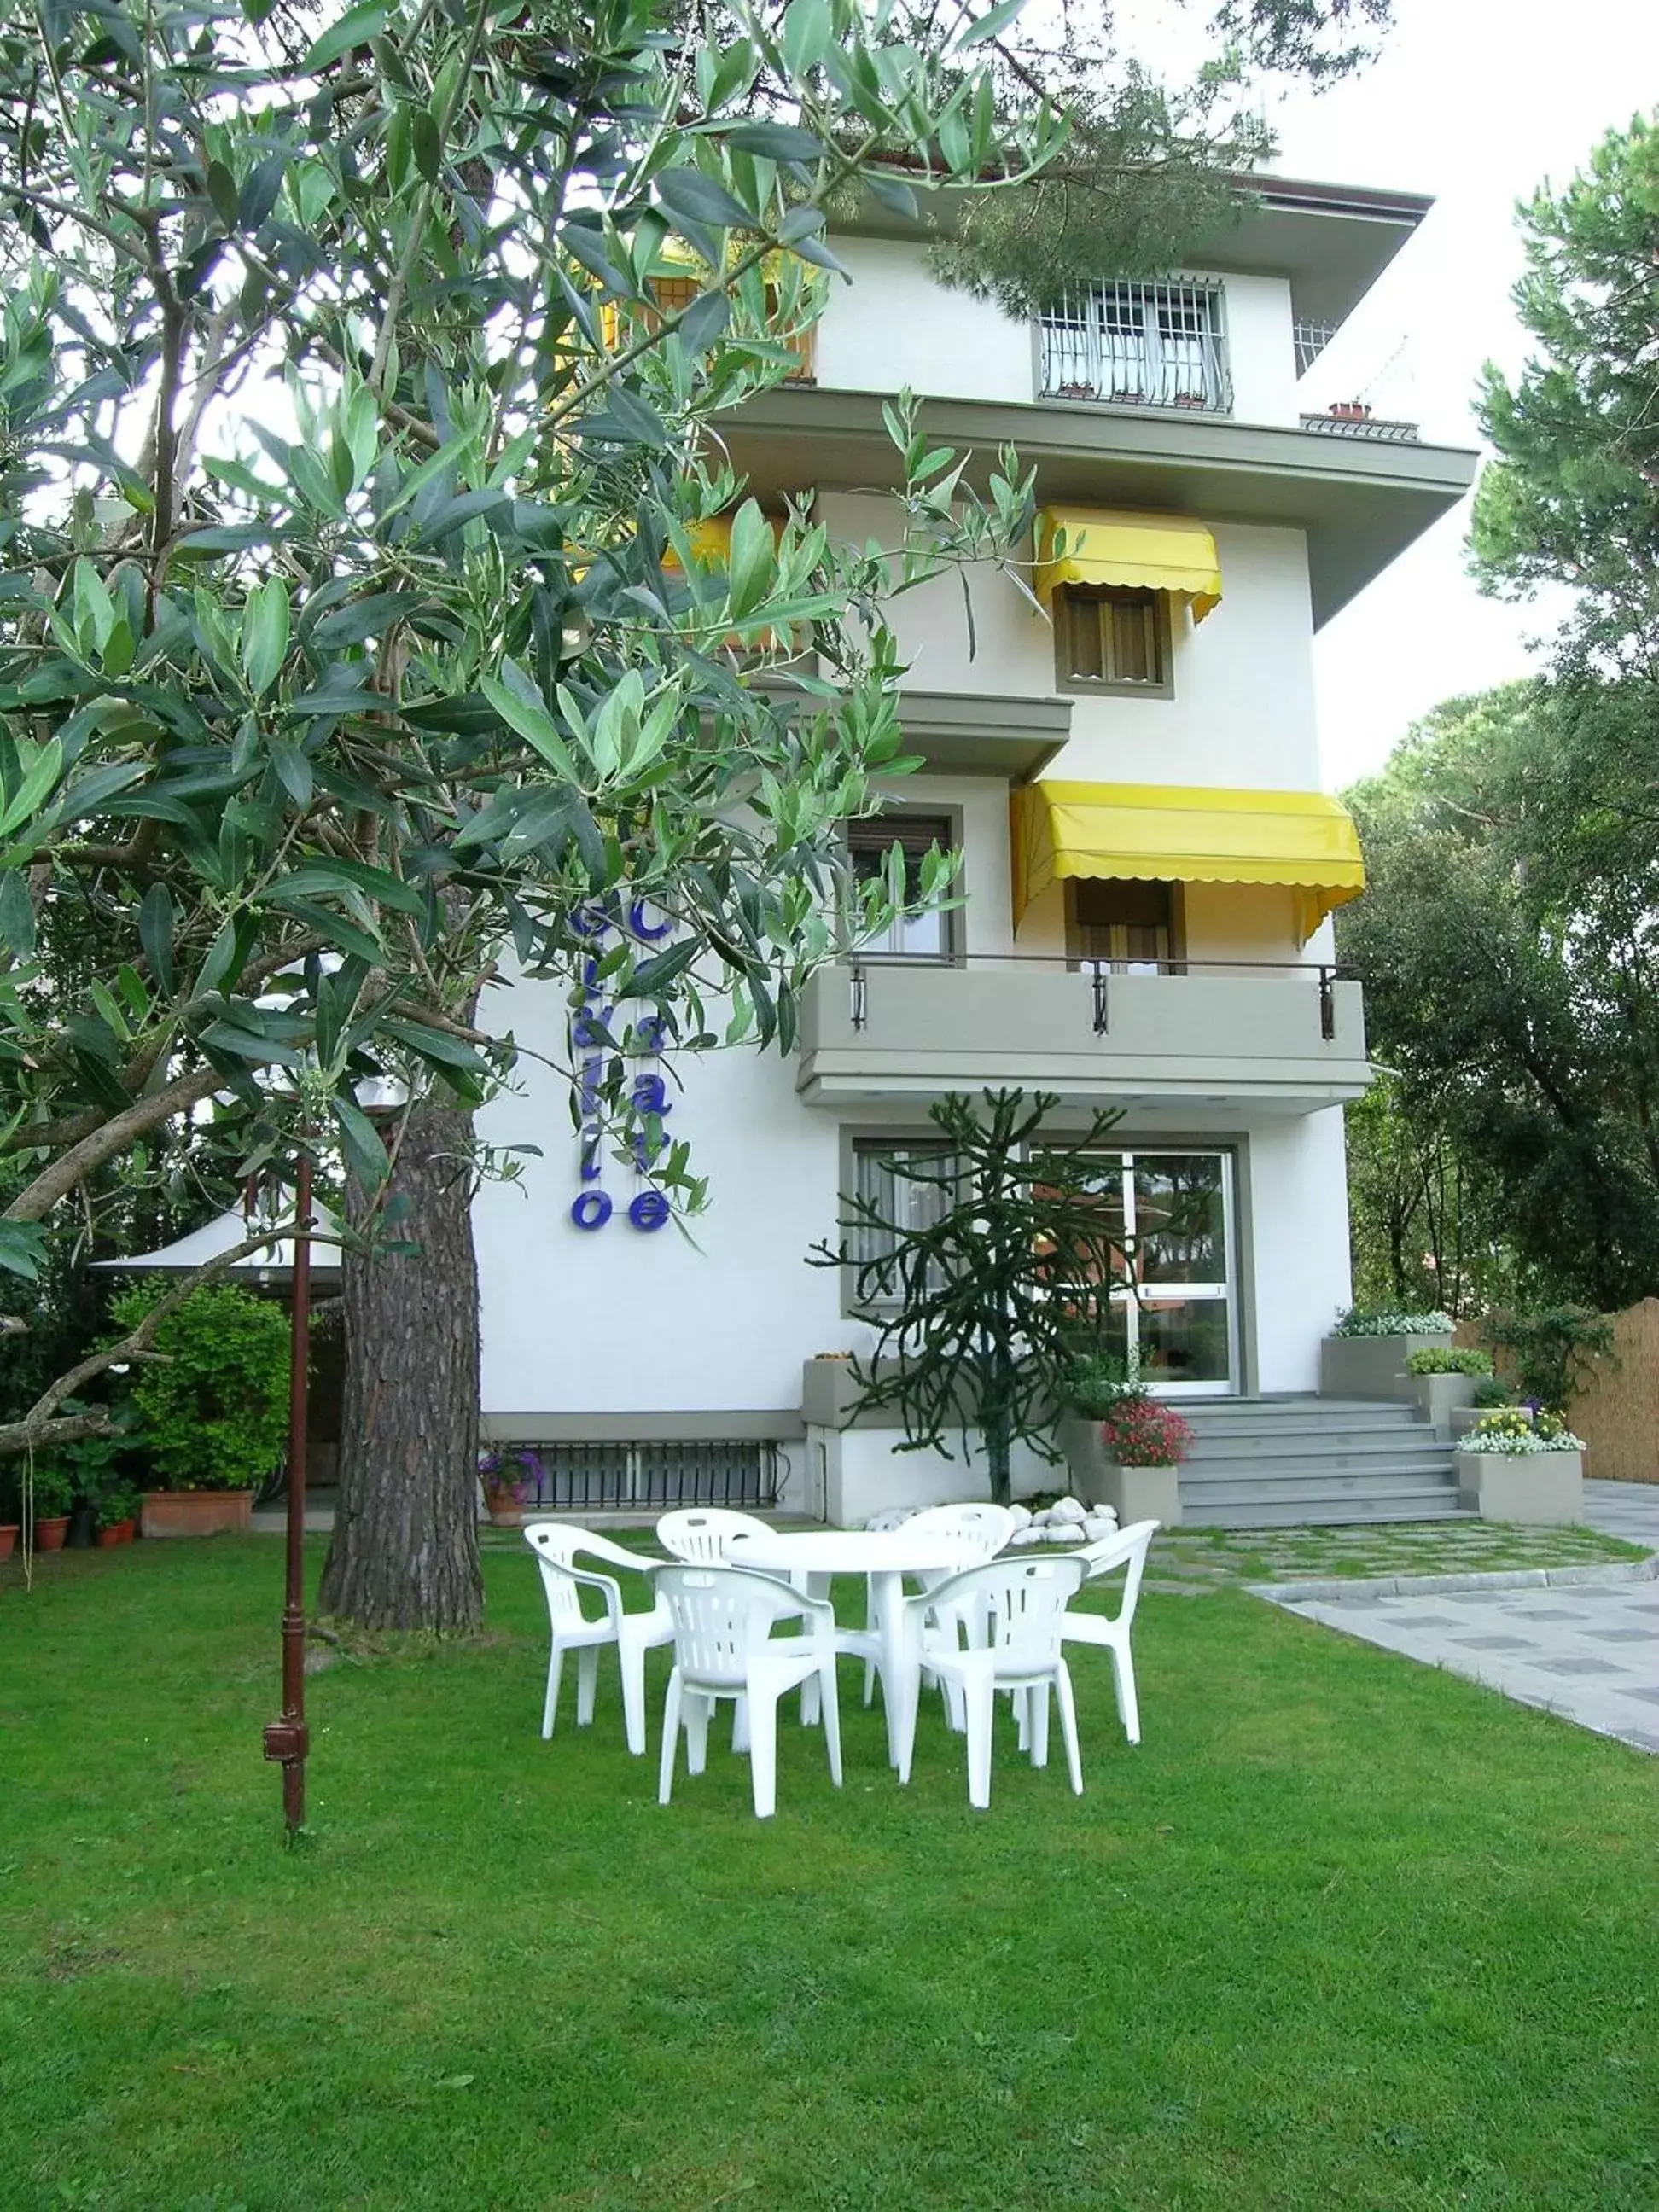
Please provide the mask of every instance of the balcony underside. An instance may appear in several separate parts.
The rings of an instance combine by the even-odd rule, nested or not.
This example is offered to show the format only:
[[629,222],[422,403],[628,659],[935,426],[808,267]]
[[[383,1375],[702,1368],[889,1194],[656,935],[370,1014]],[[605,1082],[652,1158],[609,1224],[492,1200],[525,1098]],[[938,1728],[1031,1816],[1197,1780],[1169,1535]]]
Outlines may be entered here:
[[1205,1128],[1240,1116],[1301,1115],[1359,1098],[1370,1083],[1359,986],[1334,981],[1322,997],[1317,970],[1218,975],[1109,975],[1098,994],[1091,975],[1026,964],[928,967],[871,961],[861,968],[830,968],[812,979],[805,999],[797,1089],[805,1103],[840,1109],[913,1103],[918,1113],[943,1093],[1002,1086],[1048,1091],[1080,1109],[1119,1106],[1166,1126]]
[[[1460,449],[1325,435],[1305,428],[1255,425],[1174,410],[1139,412],[1060,400],[1017,404],[934,398],[923,410],[929,435],[957,449],[972,448],[967,475],[982,486],[1003,444],[1012,444],[1036,473],[1038,504],[1069,501],[1189,514],[1206,520],[1292,525],[1307,531],[1315,626],[1325,623],[1468,490],[1478,456]],[[761,394],[720,421],[732,460],[762,495],[816,487],[878,489],[896,485],[899,461],[884,426],[880,393],[790,386]]]

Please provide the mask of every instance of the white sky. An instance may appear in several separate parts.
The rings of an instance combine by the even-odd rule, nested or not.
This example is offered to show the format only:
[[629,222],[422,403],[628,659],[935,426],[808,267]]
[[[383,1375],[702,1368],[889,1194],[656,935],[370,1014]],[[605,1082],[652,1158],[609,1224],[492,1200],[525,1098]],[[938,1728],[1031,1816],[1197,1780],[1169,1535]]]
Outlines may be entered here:
[[[1363,396],[1378,412],[1418,420],[1429,441],[1477,445],[1470,405],[1481,363],[1490,357],[1512,375],[1525,350],[1509,295],[1522,267],[1513,204],[1546,180],[1563,186],[1607,130],[1659,105],[1659,6],[1650,0],[1397,0],[1397,27],[1371,69],[1318,96],[1298,88],[1270,114],[1281,143],[1275,168],[1294,177],[1432,192],[1437,205],[1304,382],[1314,404]],[[1326,781],[1334,788],[1378,766],[1413,720],[1442,699],[1528,672],[1527,640],[1553,628],[1547,608],[1508,606],[1481,599],[1463,572],[1468,501],[1438,524],[1319,635],[1316,653]]]

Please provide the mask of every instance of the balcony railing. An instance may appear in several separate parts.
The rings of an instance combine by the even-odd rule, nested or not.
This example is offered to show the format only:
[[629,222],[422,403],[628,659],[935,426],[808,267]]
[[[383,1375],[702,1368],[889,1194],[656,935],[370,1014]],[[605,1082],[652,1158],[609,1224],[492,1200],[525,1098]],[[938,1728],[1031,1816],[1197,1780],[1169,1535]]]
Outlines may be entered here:
[[902,968],[927,972],[968,966],[1027,969],[1085,975],[1090,978],[1093,1035],[1109,1035],[1113,977],[1187,976],[1198,975],[1278,979],[1291,976],[1317,978],[1320,1036],[1328,1042],[1336,1036],[1335,984],[1347,974],[1334,963],[1132,959],[1023,954],[961,956],[948,960],[877,954],[854,959],[848,964],[851,1026],[856,1034],[868,1028],[871,973]]
[[1231,411],[1232,395],[1218,286],[1115,283],[1067,294],[1040,322],[1040,396],[1217,413]]
[[1131,961],[1008,953],[947,962],[863,954],[820,971],[809,984],[803,1007],[799,1090],[808,1103],[916,1096],[1011,1083],[1077,1097],[1249,1105],[1298,1113],[1361,1096],[1369,1084],[1360,987],[1332,963],[1232,961]]
[[1302,428],[1332,436],[1395,442],[1419,442],[1419,426],[1413,422],[1375,416],[1368,412],[1329,410],[1324,413],[1303,413],[1299,418]]
[[1297,378],[1304,375],[1336,335],[1338,325],[1330,322],[1297,321],[1292,325]]

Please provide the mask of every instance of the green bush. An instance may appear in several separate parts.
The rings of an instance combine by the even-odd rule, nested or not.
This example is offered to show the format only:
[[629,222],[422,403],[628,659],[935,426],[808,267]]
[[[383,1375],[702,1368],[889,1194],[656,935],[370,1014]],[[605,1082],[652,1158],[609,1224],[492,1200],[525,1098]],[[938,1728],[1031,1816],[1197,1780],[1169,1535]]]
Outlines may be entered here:
[[[178,1490],[246,1489],[261,1485],[282,1458],[286,1436],[289,1368],[289,1323],[283,1308],[228,1285],[200,1288],[161,1323],[154,1342],[160,1358],[136,1362],[130,1384],[150,1465],[161,1486]],[[153,1287],[135,1286],[114,1303],[115,1320],[125,1333],[137,1326],[163,1294]]]
[[1494,1376],[1484,1376],[1478,1380],[1473,1395],[1473,1405],[1478,1408],[1498,1408],[1512,1403],[1512,1394],[1504,1383]]
[[1355,1307],[1339,1316],[1333,1334],[1340,1337],[1376,1337],[1397,1335],[1422,1335],[1449,1333],[1454,1324],[1449,1316],[1443,1312],[1406,1313],[1391,1310]]
[[101,1530],[138,1517],[142,1505],[142,1497],[137,1486],[124,1481],[114,1481],[100,1492],[94,1509],[95,1524]]
[[33,1473],[33,1510],[36,1522],[64,1516],[71,1512],[75,1498],[73,1480],[67,1469],[55,1463],[43,1462],[36,1464]]
[[1112,1414],[1125,1400],[1145,1397],[1144,1388],[1122,1358],[1106,1353],[1094,1353],[1079,1358],[1072,1368],[1067,1386],[1070,1403],[1078,1413],[1091,1420],[1102,1420]]
[[1548,1411],[1565,1417],[1573,1394],[1596,1358],[1612,1353],[1613,1334],[1612,1322],[1583,1306],[1565,1305],[1532,1311],[1495,1312],[1486,1318],[1485,1331],[1493,1346],[1510,1355],[1521,1395]]
[[1493,1370],[1491,1356],[1482,1350],[1427,1346],[1409,1354],[1407,1363],[1407,1372],[1414,1376],[1455,1374],[1485,1378],[1492,1377]]

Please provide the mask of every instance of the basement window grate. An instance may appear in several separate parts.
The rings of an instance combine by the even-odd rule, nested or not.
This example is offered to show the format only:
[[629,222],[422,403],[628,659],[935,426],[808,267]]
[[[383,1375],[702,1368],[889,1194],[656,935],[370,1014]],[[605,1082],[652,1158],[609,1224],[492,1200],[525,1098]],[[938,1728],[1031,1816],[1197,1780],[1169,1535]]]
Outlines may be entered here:
[[782,1470],[779,1449],[772,1442],[739,1439],[694,1442],[566,1442],[519,1447],[538,1469],[533,1497],[527,1492],[523,1504],[557,1510],[664,1510],[701,1505],[765,1509],[776,1504]]

